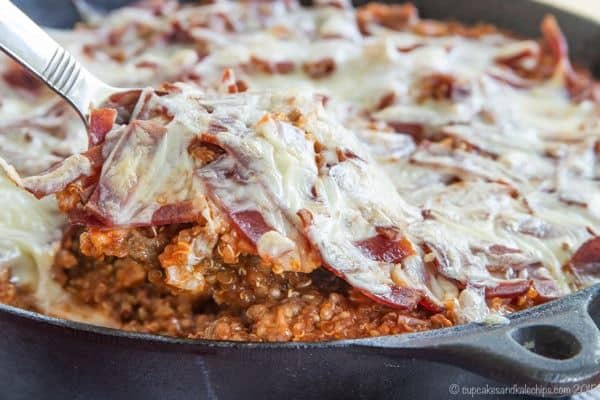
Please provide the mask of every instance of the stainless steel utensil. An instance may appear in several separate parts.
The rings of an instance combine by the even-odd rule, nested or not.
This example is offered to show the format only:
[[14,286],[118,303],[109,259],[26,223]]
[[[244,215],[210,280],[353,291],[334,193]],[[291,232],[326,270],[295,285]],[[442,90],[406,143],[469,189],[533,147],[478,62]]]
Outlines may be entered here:
[[131,90],[113,87],[103,82],[88,71],[66,50],[54,40],[40,27],[8,0],[0,0],[0,49],[42,80],[53,90],[70,103],[81,117],[85,124],[88,125],[88,111],[91,105],[98,105],[115,93]]

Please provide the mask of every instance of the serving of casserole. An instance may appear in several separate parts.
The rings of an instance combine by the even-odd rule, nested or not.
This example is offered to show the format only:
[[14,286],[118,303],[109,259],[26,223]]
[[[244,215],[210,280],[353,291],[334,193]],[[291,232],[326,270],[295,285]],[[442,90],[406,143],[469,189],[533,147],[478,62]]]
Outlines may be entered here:
[[87,22],[70,31],[51,31],[52,35],[99,77],[115,86],[148,88],[124,92],[91,109],[88,133],[69,107],[15,63],[1,59],[0,161],[4,174],[0,179],[0,301],[60,317],[129,330],[192,338],[256,341],[314,341],[386,335],[445,327],[469,322],[504,323],[508,314],[555,299],[599,282],[600,260],[600,88],[590,75],[569,62],[567,42],[553,16],[542,19],[540,40],[524,39],[488,25],[466,25],[420,18],[415,6],[372,3],[355,9],[343,1],[332,0],[304,8],[293,2],[218,1],[210,4],[181,5],[171,1],[146,1],[102,15],[91,12]]

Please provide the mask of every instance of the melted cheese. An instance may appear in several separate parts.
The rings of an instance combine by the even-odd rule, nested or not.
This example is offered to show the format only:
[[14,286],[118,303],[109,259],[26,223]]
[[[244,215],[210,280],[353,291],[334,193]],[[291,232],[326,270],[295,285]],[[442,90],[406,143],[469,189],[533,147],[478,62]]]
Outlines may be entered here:
[[[199,211],[209,196],[229,213],[258,210],[268,228],[257,240],[258,254],[285,269],[311,271],[321,260],[354,285],[381,299],[390,298],[393,286],[416,287],[437,304],[454,299],[466,320],[495,319],[485,307],[483,288],[524,279],[551,279],[561,295],[573,289],[561,269],[580,245],[600,231],[600,165],[597,144],[600,139],[599,106],[591,101],[572,102],[560,75],[530,88],[515,88],[495,61],[526,51],[533,55],[541,51],[537,42],[490,34],[476,39],[459,36],[428,37],[371,26],[372,36],[360,35],[353,10],[288,8],[283,2],[274,3],[265,14],[251,5],[223,1],[211,5],[179,8],[171,5],[163,15],[147,9],[125,8],[104,17],[94,28],[52,33],[102,79],[119,86],[145,86],[192,77],[199,88],[179,84],[180,94],[153,96],[137,105],[134,115],[148,109],[166,109],[175,118],[167,124],[153,120],[115,127],[106,138],[101,182],[89,207],[115,225],[148,225],[162,206],[189,202]],[[49,94],[34,100],[11,95],[0,107],[0,154],[24,176],[39,172],[69,154],[81,151],[85,135],[72,125],[77,118],[71,115],[51,118],[48,114]],[[409,240],[415,253],[399,263],[372,259],[355,244],[375,236],[381,227],[395,227]],[[199,171],[187,151],[189,143],[216,121],[227,129],[210,135],[229,154]],[[421,82],[434,73],[452,76],[465,94],[453,99],[420,98]],[[250,89],[250,93],[223,97],[219,84],[224,68],[230,68]],[[12,125],[15,114],[46,123],[28,130],[34,139],[26,148],[40,157],[22,157],[24,125]],[[335,63],[333,73],[316,79],[304,72],[302,65],[328,59]],[[197,43],[164,43],[175,22]],[[285,74],[261,73],[253,64],[258,60],[269,65],[292,64],[294,69]],[[428,139],[417,143],[408,134],[390,132],[389,125],[403,131],[417,123]],[[89,166],[72,157],[63,165],[74,176],[89,173]],[[297,127],[278,116],[298,109],[303,121]],[[308,209],[312,217],[309,227],[302,227],[297,212]],[[236,31],[226,31],[213,16],[225,15]],[[315,164],[317,141],[326,167]],[[432,273],[427,265],[436,260],[442,272]],[[380,110],[378,105],[391,92],[393,100]],[[520,61],[525,68],[532,66],[533,56]],[[327,97],[325,109],[314,94]],[[57,137],[56,121],[66,127]],[[452,281],[468,285],[461,292]],[[117,31],[120,39],[105,45]],[[146,35],[137,35],[141,25]]]

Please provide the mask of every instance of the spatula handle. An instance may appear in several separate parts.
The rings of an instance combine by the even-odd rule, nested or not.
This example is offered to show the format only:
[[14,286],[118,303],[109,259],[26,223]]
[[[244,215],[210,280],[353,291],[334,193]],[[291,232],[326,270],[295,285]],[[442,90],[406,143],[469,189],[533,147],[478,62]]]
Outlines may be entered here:
[[8,0],[0,0],[0,48],[11,57],[43,81],[52,89],[71,103],[87,124],[87,115],[90,104],[94,99],[106,99],[107,95],[102,96],[104,92],[111,93],[111,88],[96,78],[84,68],[80,64],[72,55],[55,41],[41,28]]

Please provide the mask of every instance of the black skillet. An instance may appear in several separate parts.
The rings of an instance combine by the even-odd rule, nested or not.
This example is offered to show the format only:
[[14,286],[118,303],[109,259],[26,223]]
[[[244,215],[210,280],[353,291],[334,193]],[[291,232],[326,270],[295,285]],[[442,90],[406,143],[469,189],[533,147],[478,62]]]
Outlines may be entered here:
[[[417,334],[317,343],[245,343],[185,340],[126,332],[55,319],[0,304],[0,399],[314,399],[382,398],[433,399],[485,398],[490,399],[524,398],[525,393],[558,397],[590,389],[600,381],[600,285],[559,300],[512,315],[508,325],[488,326],[472,324]],[[485,21],[527,36],[538,36],[539,21],[546,12],[556,15],[569,40],[572,56],[576,62],[600,75],[600,24],[531,1],[481,0],[414,0],[423,16],[468,22]],[[41,24],[57,27],[69,27],[77,20],[77,14],[68,0],[22,0],[15,2]],[[98,6],[110,8],[126,1],[95,1]]]

